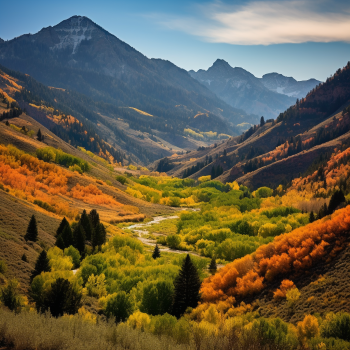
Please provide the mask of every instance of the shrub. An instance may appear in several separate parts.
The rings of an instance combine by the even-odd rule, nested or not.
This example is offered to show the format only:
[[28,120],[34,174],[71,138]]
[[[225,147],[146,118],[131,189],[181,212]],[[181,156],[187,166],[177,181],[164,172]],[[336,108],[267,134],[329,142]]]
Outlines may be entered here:
[[328,314],[325,321],[323,323],[321,329],[321,336],[328,338],[338,338],[346,341],[350,341],[350,313],[339,313],[337,314]]
[[295,303],[299,300],[301,294],[298,288],[291,288],[293,289],[289,289],[286,293],[286,298],[290,307],[294,307]]
[[310,339],[319,335],[319,324],[317,318],[311,315],[306,315],[303,321],[299,322],[298,321],[297,328],[298,335],[301,340]]
[[118,235],[113,238],[113,245],[117,253],[121,248],[122,248],[126,246],[130,247],[132,250],[136,250],[140,252],[141,254],[143,251],[143,247],[142,243],[137,240],[127,236]]
[[276,300],[286,298],[286,296],[287,292],[291,289],[296,288],[293,282],[289,280],[285,279],[286,280],[283,280],[280,286],[280,288],[275,291],[274,294],[273,298]]
[[6,263],[2,260],[0,260],[0,273],[2,274],[6,273],[7,269],[7,267]]
[[179,246],[181,242],[181,239],[179,235],[175,234],[170,234],[172,235],[167,236],[166,241],[168,246],[173,249],[177,249]]
[[156,335],[166,335],[171,336],[177,321],[176,317],[170,315],[166,313],[166,314],[160,316],[156,316],[152,318],[150,326],[151,332]]
[[258,198],[266,198],[272,196],[273,192],[273,190],[267,187],[261,187],[255,191],[255,196]]
[[123,175],[118,175],[117,177],[116,175],[116,180],[122,184],[124,185],[127,181],[126,177],[122,176]]
[[64,249],[64,255],[68,257],[71,257],[72,261],[74,265],[74,268],[78,268],[80,264],[81,256],[78,250],[72,246],[67,247],[69,248]]
[[142,331],[144,331],[149,328],[149,327],[151,320],[151,319],[147,313],[143,313],[139,311],[137,311],[131,315],[128,320],[127,323],[131,328],[136,329],[134,328],[139,329]]
[[133,310],[133,306],[131,301],[128,295],[123,291],[119,292],[111,295],[107,297],[107,300],[105,310],[107,316],[110,317],[115,317],[116,322],[123,322],[132,314]]
[[55,208],[47,203],[40,200],[35,199],[33,203],[39,206],[47,211],[54,213],[56,212]]
[[15,279],[11,279],[13,280],[8,281],[6,285],[0,290],[0,301],[7,307],[12,311],[19,312],[23,303],[23,299],[20,295],[19,292],[19,284],[17,280]]

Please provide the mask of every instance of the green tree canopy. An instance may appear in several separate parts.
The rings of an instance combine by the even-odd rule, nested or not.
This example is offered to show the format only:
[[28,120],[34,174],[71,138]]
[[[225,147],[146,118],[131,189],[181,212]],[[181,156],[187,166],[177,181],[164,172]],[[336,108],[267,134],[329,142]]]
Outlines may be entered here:
[[141,311],[154,316],[155,315],[167,313],[171,312],[172,302],[173,298],[174,288],[173,284],[169,281],[163,281],[161,280],[150,283],[144,287],[142,299],[140,309]]
[[107,316],[110,317],[115,317],[117,323],[125,321],[132,313],[133,311],[133,305],[128,295],[123,291],[117,293],[108,299],[105,310]]

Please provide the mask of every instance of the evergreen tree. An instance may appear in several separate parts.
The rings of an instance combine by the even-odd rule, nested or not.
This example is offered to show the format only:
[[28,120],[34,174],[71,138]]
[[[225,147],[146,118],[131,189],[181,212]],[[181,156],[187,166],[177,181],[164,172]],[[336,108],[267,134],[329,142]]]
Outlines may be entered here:
[[93,233],[93,229],[90,218],[87,214],[85,209],[82,214],[79,222],[82,226],[85,232],[85,236],[86,240],[91,241]]
[[43,305],[45,310],[49,309],[51,313],[54,317],[62,316],[64,313],[69,314],[75,314],[78,310],[80,306],[82,297],[81,294],[75,291],[71,283],[66,279],[62,278],[58,278],[55,282],[53,282],[50,289],[45,296]]
[[99,215],[96,210],[97,209],[94,209],[90,211],[89,216],[93,229],[97,229],[95,228],[100,224],[100,220]]
[[155,248],[152,254],[152,258],[155,259],[159,258],[161,256],[160,254],[160,250],[158,246],[158,244],[156,244]]
[[215,274],[217,270],[217,266],[215,257],[213,256],[208,268],[211,274]]
[[104,225],[101,223],[99,223],[94,231],[93,230],[92,243],[93,248],[94,250],[97,245],[99,248],[106,242],[106,231]]
[[77,226],[75,228],[73,234],[74,246],[79,252],[81,254],[84,252],[85,248],[85,242],[86,236],[85,231],[80,221]]
[[32,215],[26,233],[24,237],[26,241],[31,241],[36,242],[38,237],[38,233],[36,219],[34,215]]
[[212,180],[215,179],[216,175],[215,166],[213,166],[211,170],[211,178]]
[[330,200],[328,207],[328,214],[332,214],[340,204],[346,202],[344,194],[342,191],[343,190],[338,190],[336,191],[335,191]]
[[265,122],[263,115],[260,120],[260,125],[261,127],[264,126]]
[[73,235],[70,225],[66,225],[62,232],[60,236],[62,237],[64,244],[65,248],[67,248],[72,245],[74,244]]
[[201,282],[196,268],[193,264],[190,258],[189,254],[187,254],[179,273],[174,282],[174,289],[175,289],[173,302],[172,309],[172,314],[178,318],[183,315],[187,308],[190,307],[195,308],[200,300],[199,289],[200,291]]
[[6,120],[5,124],[7,125],[5,126],[10,126],[10,124],[8,120]]
[[39,129],[37,135],[37,137],[38,141],[42,141],[43,138],[42,135],[40,128]]
[[21,261],[28,262],[27,257],[24,253],[21,258],[23,260]]
[[36,261],[34,270],[32,271],[31,280],[32,280],[37,276],[41,274],[41,272],[49,272],[51,269],[49,263],[49,259],[47,258],[47,254],[45,250],[42,250],[42,251],[39,255]]
[[56,239],[55,246],[56,246],[62,250],[64,250],[66,247],[66,245],[62,237],[62,235],[59,235]]
[[64,217],[61,222],[56,232],[56,237],[58,237],[63,231],[66,226],[70,224],[69,223],[65,217]]
[[327,205],[325,202],[323,206],[321,206],[321,207],[318,213],[318,214],[317,218],[320,219],[327,215],[328,211]]
[[312,210],[309,217],[309,222],[311,223],[315,221],[315,216]]

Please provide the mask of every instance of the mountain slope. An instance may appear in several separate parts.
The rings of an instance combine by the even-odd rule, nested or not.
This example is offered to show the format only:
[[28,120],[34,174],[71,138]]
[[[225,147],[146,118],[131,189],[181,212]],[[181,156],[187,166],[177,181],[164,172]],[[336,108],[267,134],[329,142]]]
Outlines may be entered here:
[[[145,112],[136,108],[126,107],[120,107],[102,102],[97,102],[91,98],[74,91],[45,86],[29,76],[0,66],[0,89],[9,96],[17,100],[22,109],[25,109],[30,116],[62,138],[73,145],[82,147],[109,160],[108,153],[112,155],[115,161],[126,165],[130,163],[146,164],[162,157],[171,155],[176,152],[181,152],[207,145],[211,141],[203,137],[197,140],[183,132],[187,128],[198,131],[198,126],[207,131],[212,130],[216,132],[221,129],[225,129],[226,122],[208,113],[199,114],[188,120],[177,120],[175,113],[171,114],[172,118],[168,120]],[[209,135],[215,139],[226,136],[215,133]],[[73,124],[69,122],[71,118],[74,122]],[[179,110],[185,109],[178,106]]]
[[[340,69],[324,83],[309,93],[306,97],[283,113],[274,121],[252,127],[240,137],[232,137],[224,142],[183,155],[171,158],[169,174],[182,177],[186,170],[194,168],[189,177],[194,178],[213,174],[213,168],[217,171],[218,167],[223,168],[215,176],[223,182],[230,182],[235,180],[254,189],[264,184],[268,184],[273,187],[278,185],[282,182],[286,183],[306,170],[319,155],[349,142],[350,134],[350,115],[348,107],[350,103],[350,62],[346,67]],[[201,165],[196,168],[197,164]]]
[[304,82],[298,82],[292,78],[288,78],[274,73],[265,75],[262,79],[256,78],[254,75],[243,69],[238,67],[232,68],[226,61],[218,59],[207,71],[203,70],[189,72],[191,76],[199,81],[227,103],[236,108],[242,109],[249,113],[263,115],[267,118],[276,118],[278,114],[294,103],[296,98],[305,97],[307,93],[319,83],[317,80],[311,80]]
[[[0,63],[10,68],[29,74],[44,84],[55,87],[72,89],[92,97],[97,100],[120,106],[131,106],[166,119],[188,119],[200,112],[211,112],[213,120],[225,118],[234,124],[238,124],[246,120],[246,114],[227,105],[190,76],[186,71],[179,68],[168,61],[149,59],[128,45],[109,33],[86,17],[74,16],[53,27],[44,28],[35,35],[28,34],[0,44]],[[228,128],[227,122],[222,121],[225,125],[221,132]],[[185,110],[178,110],[178,105],[185,106]]]

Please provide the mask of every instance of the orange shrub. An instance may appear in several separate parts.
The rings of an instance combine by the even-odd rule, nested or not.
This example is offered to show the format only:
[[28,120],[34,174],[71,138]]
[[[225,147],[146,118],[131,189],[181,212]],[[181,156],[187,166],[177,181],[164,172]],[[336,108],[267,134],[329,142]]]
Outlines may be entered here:
[[280,288],[275,291],[274,294],[273,298],[276,300],[285,298],[288,290],[289,290],[296,287],[293,282],[287,279],[283,280],[280,286]]

